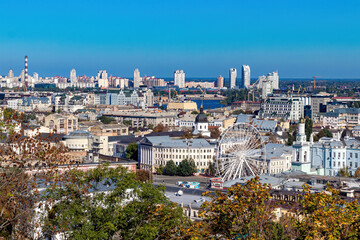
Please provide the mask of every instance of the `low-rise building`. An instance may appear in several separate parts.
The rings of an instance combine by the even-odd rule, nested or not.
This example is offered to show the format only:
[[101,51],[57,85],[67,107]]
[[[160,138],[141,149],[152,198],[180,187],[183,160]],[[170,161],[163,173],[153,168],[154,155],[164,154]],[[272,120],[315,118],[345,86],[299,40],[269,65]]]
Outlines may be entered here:
[[65,146],[71,151],[88,151],[92,150],[93,137],[89,132],[80,130],[76,130],[76,131],[71,132],[67,135],[64,136],[63,141]]
[[213,163],[215,147],[211,145],[204,139],[173,139],[168,136],[155,136],[153,137],[147,137],[142,140],[139,145],[138,150],[138,156],[140,168],[155,171],[155,168],[161,166],[159,165],[165,166],[168,161],[173,160],[177,166],[182,160],[186,159],[190,159],[194,160],[198,173],[205,173],[205,172],[209,165],[209,163]]
[[128,127],[124,125],[118,124],[98,124],[94,126],[90,126],[89,129],[90,133],[95,136],[113,136],[128,135]]
[[127,121],[131,121],[131,126],[134,128],[142,128],[151,125],[154,127],[160,124],[164,125],[165,126],[171,127],[175,126],[175,119],[177,118],[177,114],[175,113],[162,113],[140,112],[131,112],[131,113],[115,111],[107,111],[103,114],[106,116],[114,117],[115,118],[121,122]]
[[76,130],[78,130],[78,118],[73,115],[53,114],[50,115],[45,117],[45,124],[43,124],[51,130],[49,131],[55,131],[56,133],[63,134],[67,134]]

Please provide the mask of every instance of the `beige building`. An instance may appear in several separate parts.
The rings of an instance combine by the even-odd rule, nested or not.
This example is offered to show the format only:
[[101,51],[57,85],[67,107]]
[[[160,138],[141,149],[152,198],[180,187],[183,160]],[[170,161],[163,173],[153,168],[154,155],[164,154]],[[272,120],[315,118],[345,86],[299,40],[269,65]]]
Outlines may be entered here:
[[125,112],[111,111],[107,111],[104,115],[106,116],[113,117],[119,121],[122,122],[127,121],[131,121],[131,125],[135,128],[139,128],[146,127],[150,125],[154,126],[154,127],[160,124],[164,125],[165,126],[171,127],[175,126],[175,120],[178,114],[174,113],[167,113],[145,112],[131,112],[129,113]]
[[186,101],[182,102],[169,102],[167,106],[167,110],[182,110],[186,111],[197,110],[197,106],[196,102],[190,101]]
[[90,125],[89,130],[92,135],[97,136],[113,136],[128,135],[128,127],[123,125],[117,124],[97,124],[99,125],[91,126]]
[[81,130],[76,130],[78,131],[74,131],[65,136],[63,142],[66,147],[71,151],[87,151],[92,150],[93,137],[89,132]]
[[45,127],[48,127],[50,131],[54,131],[59,134],[67,134],[73,131],[78,130],[78,118],[73,115],[54,114],[48,115],[50,116],[45,117]]

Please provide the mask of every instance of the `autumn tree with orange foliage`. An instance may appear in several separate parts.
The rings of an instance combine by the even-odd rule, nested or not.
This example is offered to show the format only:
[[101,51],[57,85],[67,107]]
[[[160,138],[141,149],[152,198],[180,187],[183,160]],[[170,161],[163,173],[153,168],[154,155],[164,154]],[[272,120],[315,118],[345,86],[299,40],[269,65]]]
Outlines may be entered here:
[[55,167],[67,159],[64,155],[66,149],[61,145],[52,144],[49,140],[41,138],[41,134],[36,131],[36,128],[30,136],[24,136],[24,129],[28,128],[21,114],[12,110],[7,109],[2,112],[0,127],[1,140],[0,151],[0,237],[18,239],[32,238],[35,226],[33,220],[35,214],[34,210],[40,199],[39,187],[44,185],[45,182],[49,182],[50,176],[56,173]]
[[304,195],[300,202],[301,207],[297,212],[297,221],[295,225],[297,230],[299,231],[299,235],[297,239],[325,239],[329,240],[346,239],[360,239],[360,206],[358,200],[346,201],[341,198],[338,190],[328,187],[326,193],[325,191],[318,193],[310,193],[310,187],[306,185],[303,191]]
[[185,230],[185,234],[191,239],[205,239],[210,237],[216,239],[266,239],[273,227],[274,214],[272,213],[273,205],[269,204],[270,196],[269,192],[270,188],[269,185],[261,184],[258,177],[246,182],[244,186],[238,185],[229,188],[226,193],[218,191],[214,195],[210,193],[206,195],[212,199],[203,203],[199,216],[204,220],[200,223],[197,223],[190,228]]

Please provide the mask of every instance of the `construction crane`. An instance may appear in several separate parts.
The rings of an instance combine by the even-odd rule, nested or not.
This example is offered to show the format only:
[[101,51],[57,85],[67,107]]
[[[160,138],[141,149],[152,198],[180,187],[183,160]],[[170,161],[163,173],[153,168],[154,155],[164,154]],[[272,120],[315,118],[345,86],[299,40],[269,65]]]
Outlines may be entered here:
[[298,91],[298,93],[299,95],[301,91],[302,95],[306,90],[305,88],[300,85]]
[[320,78],[322,76],[315,76],[311,77],[315,80],[313,80],[314,88],[313,88],[315,91],[316,87],[316,78]]

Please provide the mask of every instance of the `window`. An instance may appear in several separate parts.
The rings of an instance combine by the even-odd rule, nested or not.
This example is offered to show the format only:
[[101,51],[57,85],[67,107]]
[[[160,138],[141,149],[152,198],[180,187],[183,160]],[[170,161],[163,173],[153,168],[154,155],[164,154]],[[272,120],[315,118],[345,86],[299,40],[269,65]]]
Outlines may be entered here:
[[354,157],[353,156],[351,152],[350,154],[350,158]]
[[355,158],[358,158],[358,153],[355,153]]

